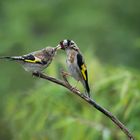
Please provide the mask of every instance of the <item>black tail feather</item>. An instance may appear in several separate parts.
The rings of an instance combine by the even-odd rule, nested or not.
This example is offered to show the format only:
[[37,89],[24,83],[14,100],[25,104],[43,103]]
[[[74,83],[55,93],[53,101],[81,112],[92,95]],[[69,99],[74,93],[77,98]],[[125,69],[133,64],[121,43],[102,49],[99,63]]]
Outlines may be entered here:
[[21,61],[22,60],[23,62],[24,58],[20,56],[11,56],[13,57],[7,56],[3,56],[1,57],[0,58],[1,59],[14,60]]
[[90,90],[89,85],[87,81],[85,81],[85,86],[89,99],[90,97]]

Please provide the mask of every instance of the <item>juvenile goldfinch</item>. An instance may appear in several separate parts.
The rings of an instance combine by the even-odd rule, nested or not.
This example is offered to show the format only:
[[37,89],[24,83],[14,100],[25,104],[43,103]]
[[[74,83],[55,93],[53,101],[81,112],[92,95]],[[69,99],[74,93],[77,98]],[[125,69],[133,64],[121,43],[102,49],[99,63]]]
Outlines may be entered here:
[[76,80],[81,82],[86,90],[86,92],[89,98],[90,96],[90,90],[88,82],[88,77],[87,68],[83,57],[79,49],[74,41],[70,40],[63,40],[63,42],[62,40],[58,46],[60,48],[61,46],[61,49],[66,51],[67,57],[66,61],[68,68],[69,72],[74,79],[76,79]]
[[8,56],[0,57],[0,59],[6,59],[15,61],[20,63],[26,71],[34,73],[39,72],[40,72],[49,66],[49,65],[52,61],[52,60],[56,53],[57,49],[57,47],[55,48],[49,47],[47,47],[41,50],[36,51],[22,56]]

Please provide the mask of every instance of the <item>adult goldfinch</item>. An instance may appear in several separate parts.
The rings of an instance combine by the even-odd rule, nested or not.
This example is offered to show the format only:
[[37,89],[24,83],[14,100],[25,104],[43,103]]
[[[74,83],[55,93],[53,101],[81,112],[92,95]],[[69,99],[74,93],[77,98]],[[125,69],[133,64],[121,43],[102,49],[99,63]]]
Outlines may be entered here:
[[70,40],[64,40],[60,42],[58,46],[61,47],[62,50],[66,50],[65,51],[67,55],[66,63],[67,63],[68,68],[69,72],[74,79],[76,79],[76,80],[81,82],[86,90],[86,92],[89,98],[90,96],[90,90],[88,82],[88,77],[87,68],[83,57],[79,49],[74,41]]
[[33,52],[30,53],[25,55],[19,56],[8,56],[0,57],[0,59],[6,59],[15,61],[21,64],[22,64],[23,67],[26,71],[34,73],[39,72],[40,72],[49,66],[49,65],[52,61],[52,60],[56,53],[57,47],[56,48],[50,47],[46,47],[46,48]]

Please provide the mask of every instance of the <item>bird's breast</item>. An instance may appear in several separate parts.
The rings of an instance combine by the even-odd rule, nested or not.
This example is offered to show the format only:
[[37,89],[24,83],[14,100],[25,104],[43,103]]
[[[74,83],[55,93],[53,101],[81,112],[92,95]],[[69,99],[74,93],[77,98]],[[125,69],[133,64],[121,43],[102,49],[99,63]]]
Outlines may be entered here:
[[68,56],[68,60],[70,63],[74,63],[75,59],[75,55],[76,55],[74,51],[71,51]]

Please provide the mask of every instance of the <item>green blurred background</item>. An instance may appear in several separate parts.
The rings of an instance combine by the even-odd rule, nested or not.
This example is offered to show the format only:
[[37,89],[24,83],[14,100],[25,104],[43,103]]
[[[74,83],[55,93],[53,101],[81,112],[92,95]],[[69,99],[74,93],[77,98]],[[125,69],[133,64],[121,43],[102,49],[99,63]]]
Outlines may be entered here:
[[[73,0],[69,1],[59,0],[12,0],[0,0],[0,56],[15,55],[20,55],[44,48],[49,45],[56,46],[62,39],[72,39],[78,44],[85,57],[89,73],[89,83],[93,94],[92,97],[102,106],[106,108],[119,118],[133,134],[137,140],[140,139],[140,71],[140,10],[140,1],[126,0],[121,0],[115,1],[109,0],[101,1],[97,0],[89,1]],[[7,61],[0,61],[0,139],[3,140],[127,140],[126,136],[107,118],[102,114],[79,98],[71,94],[64,88],[44,80],[33,77],[30,73],[25,72],[18,64]],[[60,73],[61,69],[66,69],[65,62],[65,55],[63,51],[59,51],[54,61],[44,73],[60,78]],[[74,86],[76,82],[71,78],[68,79]],[[78,84],[78,88],[83,91],[81,84]]]

